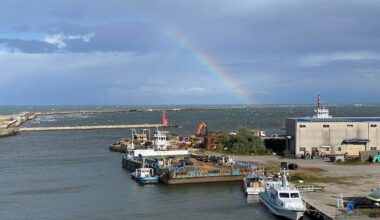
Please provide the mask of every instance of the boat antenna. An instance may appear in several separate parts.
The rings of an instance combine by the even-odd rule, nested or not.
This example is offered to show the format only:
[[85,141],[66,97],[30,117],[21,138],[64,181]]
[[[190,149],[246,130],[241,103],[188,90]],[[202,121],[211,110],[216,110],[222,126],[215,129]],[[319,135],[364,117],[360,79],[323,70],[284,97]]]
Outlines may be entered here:
[[320,98],[320,94],[318,91],[317,96],[317,109],[320,109],[321,107]]
[[131,148],[134,149],[135,148],[134,145],[134,131],[133,133],[134,129],[131,129]]

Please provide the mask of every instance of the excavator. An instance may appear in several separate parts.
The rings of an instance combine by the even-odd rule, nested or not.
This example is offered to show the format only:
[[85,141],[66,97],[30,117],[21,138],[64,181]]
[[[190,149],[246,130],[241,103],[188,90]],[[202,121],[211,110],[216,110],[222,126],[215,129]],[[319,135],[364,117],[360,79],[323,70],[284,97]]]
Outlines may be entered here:
[[198,126],[196,134],[199,137],[203,136],[202,135],[201,131],[203,130],[201,129],[205,129],[204,141],[203,145],[205,149],[210,150],[213,146],[214,148],[214,141],[212,135],[210,134],[206,124],[202,121]]

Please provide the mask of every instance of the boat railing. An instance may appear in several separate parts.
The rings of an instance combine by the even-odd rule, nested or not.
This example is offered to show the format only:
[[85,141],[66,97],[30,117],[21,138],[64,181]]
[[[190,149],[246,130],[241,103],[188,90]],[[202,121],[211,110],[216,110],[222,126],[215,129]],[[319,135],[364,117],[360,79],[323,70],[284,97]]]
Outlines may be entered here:
[[172,172],[172,177],[175,178],[180,178],[199,177],[206,177],[225,176],[238,176],[242,175],[242,173],[240,169],[227,168],[223,169],[207,170],[209,169],[199,169],[195,166],[191,169],[182,168],[180,169],[174,169]]
[[314,185],[301,185],[303,186],[298,186],[296,187],[298,191],[299,190],[301,192],[314,192],[318,190],[322,190],[322,187],[318,187]]

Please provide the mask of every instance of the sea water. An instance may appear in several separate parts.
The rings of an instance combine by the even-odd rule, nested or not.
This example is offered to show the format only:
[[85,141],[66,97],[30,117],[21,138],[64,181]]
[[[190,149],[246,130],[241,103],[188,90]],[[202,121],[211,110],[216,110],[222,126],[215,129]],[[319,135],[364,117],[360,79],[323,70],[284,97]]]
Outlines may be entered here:
[[[241,189],[241,183],[223,183],[201,184],[170,186],[162,184],[142,186],[131,180],[129,172],[121,168],[121,154],[108,151],[109,144],[129,135],[130,131],[126,129],[109,130],[65,131],[45,132],[27,132],[14,136],[0,139],[0,219],[219,219],[276,219],[256,198],[246,198]],[[234,107],[228,106],[210,109],[197,106],[188,110],[167,112],[168,121],[181,127],[168,130],[179,135],[192,135],[201,121],[205,122],[211,131],[235,131],[242,127],[263,129],[269,134],[284,133],[282,129],[286,117],[309,116],[313,115],[313,106],[266,106]],[[51,126],[160,123],[160,112],[120,112],[114,113],[80,114],[44,116],[27,122],[24,126],[30,127]],[[15,107],[0,107],[0,114],[10,114],[25,111],[93,110],[111,108],[107,106],[95,107],[59,106],[19,106]],[[380,116],[380,106],[332,106],[329,111],[335,116]],[[115,106],[119,109],[129,108],[125,106]],[[185,109],[189,106],[179,107]]]

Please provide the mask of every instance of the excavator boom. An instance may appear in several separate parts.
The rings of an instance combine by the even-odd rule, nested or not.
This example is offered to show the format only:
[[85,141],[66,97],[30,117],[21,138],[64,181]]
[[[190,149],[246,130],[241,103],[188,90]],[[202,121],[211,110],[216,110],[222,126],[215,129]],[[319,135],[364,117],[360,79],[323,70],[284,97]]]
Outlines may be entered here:
[[208,133],[208,129],[206,124],[202,121],[198,126],[196,135],[199,136],[201,136],[201,132],[204,127],[206,131],[206,136]]

